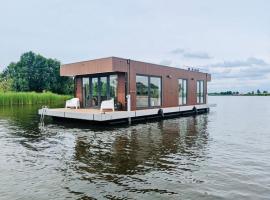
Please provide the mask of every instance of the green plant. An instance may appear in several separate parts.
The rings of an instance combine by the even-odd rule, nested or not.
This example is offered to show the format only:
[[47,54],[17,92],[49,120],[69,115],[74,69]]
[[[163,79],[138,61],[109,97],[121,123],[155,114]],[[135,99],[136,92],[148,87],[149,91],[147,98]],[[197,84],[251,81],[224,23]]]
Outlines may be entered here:
[[66,95],[60,95],[49,92],[40,93],[32,92],[0,92],[0,105],[20,105],[39,104],[48,104],[59,103],[63,103],[68,99],[72,98],[72,96]]

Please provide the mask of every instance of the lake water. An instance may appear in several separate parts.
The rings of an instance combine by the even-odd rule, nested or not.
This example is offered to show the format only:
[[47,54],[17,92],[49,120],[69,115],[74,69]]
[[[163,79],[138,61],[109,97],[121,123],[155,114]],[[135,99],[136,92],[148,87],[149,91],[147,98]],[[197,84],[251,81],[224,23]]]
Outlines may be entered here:
[[246,199],[270,199],[270,97],[209,97],[209,103],[217,103],[217,107],[211,109],[211,113],[192,117],[177,118],[128,126],[106,127],[95,127],[84,124],[66,123],[55,123],[48,119],[43,129],[39,124],[39,117],[36,113],[38,107],[0,107],[0,199],[14,200],[47,199],[141,199]]

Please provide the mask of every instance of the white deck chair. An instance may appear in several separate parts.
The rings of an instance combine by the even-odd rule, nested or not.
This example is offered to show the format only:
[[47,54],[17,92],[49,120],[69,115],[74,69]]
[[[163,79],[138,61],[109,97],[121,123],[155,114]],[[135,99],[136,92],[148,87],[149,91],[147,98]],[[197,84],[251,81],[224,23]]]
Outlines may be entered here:
[[115,111],[114,106],[114,99],[113,98],[110,100],[106,100],[101,102],[100,111],[101,112],[103,112],[104,109],[110,109],[114,112]]
[[71,99],[66,101],[65,108],[77,108],[75,109],[80,108],[80,103],[79,98],[73,98]]

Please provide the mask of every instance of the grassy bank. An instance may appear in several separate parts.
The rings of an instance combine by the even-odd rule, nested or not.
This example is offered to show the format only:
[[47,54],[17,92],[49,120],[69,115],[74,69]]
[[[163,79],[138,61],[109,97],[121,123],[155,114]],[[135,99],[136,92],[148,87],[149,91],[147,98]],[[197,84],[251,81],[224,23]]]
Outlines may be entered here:
[[21,105],[40,104],[46,104],[63,103],[68,99],[72,98],[72,96],[66,95],[60,95],[48,92],[44,93],[28,92],[0,92],[0,106],[7,105]]

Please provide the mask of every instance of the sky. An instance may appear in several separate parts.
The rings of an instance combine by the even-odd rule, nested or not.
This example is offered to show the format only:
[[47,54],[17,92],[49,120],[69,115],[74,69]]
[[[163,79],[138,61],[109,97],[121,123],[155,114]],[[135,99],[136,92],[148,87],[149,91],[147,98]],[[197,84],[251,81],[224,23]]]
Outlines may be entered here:
[[31,50],[46,57],[55,58],[63,63],[67,63],[104,57],[113,56],[126,58],[182,68],[193,67],[212,74],[212,80],[209,84],[209,92],[230,90],[244,92],[260,90],[270,90],[270,0],[264,0],[172,0],[91,0],[48,0],[44,1],[30,0],[21,1],[17,0],[0,0],[0,71],[11,62],[18,61],[21,54]]

